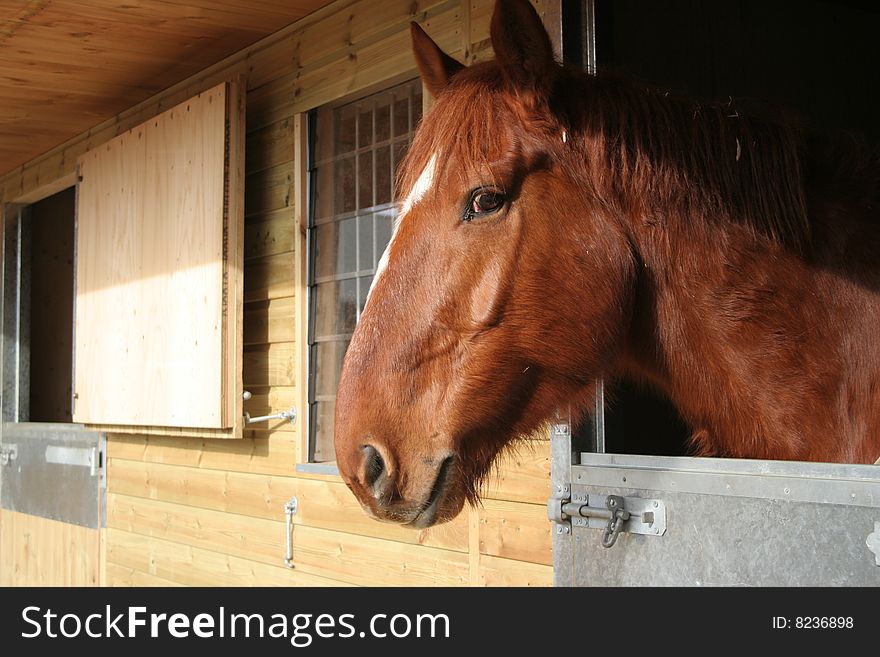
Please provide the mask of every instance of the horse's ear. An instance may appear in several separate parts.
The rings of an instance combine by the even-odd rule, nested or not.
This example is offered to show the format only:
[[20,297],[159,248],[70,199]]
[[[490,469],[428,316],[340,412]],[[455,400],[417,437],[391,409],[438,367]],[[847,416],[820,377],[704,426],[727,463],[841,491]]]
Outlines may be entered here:
[[411,22],[411,34],[415,59],[423,81],[432,95],[436,97],[441,90],[446,86],[450,78],[465,66],[441,50],[416,22]]
[[497,0],[491,22],[490,31],[492,46],[497,60],[507,81],[518,88],[533,90],[540,93],[549,91],[557,68],[550,39],[536,10],[528,0]]

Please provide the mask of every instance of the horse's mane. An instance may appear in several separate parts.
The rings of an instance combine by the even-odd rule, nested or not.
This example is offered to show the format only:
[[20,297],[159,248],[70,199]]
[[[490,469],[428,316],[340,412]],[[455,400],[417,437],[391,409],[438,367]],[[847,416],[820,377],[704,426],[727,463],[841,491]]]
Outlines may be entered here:
[[[706,103],[641,86],[617,76],[605,75],[594,76],[566,67],[559,76],[551,102],[554,112],[562,118],[563,126],[551,126],[536,112],[524,119],[534,123],[534,134],[551,128],[554,143],[562,129],[569,129],[573,147],[582,148],[582,159],[590,168],[588,179],[596,199],[631,216],[644,216],[660,222],[676,217],[685,221],[733,222],[771,239],[799,249],[808,246],[812,230],[808,216],[808,184],[820,176],[812,175],[806,162],[817,159],[811,151],[818,147],[835,160],[823,163],[823,172],[852,175],[850,163],[871,161],[876,167],[876,157],[855,139],[817,140],[807,123],[794,114],[750,114],[739,111],[734,101]],[[505,86],[496,64],[491,62],[470,67],[452,79],[450,93],[441,93],[442,112],[429,112],[411,148],[412,160],[401,172],[401,190],[411,185],[431,153],[443,153],[458,166],[475,167],[486,162],[502,131],[509,128],[511,110],[516,98]]]
[[801,246],[809,241],[810,231],[804,185],[805,127],[795,117],[760,117],[741,113],[732,99],[722,103],[703,103],[644,87],[613,77],[595,77],[587,79],[580,123],[588,141],[587,155],[593,165],[592,177],[605,171],[604,191],[627,210],[647,213],[660,210],[668,216],[734,221],[780,241]]

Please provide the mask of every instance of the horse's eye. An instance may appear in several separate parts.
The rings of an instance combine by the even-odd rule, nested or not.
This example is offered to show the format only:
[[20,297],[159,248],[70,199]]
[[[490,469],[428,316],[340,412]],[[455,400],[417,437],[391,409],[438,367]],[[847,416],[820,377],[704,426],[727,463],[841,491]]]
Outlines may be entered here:
[[472,193],[463,218],[467,221],[494,213],[501,209],[506,202],[506,198],[504,194],[496,190],[483,188],[483,189],[476,190]]

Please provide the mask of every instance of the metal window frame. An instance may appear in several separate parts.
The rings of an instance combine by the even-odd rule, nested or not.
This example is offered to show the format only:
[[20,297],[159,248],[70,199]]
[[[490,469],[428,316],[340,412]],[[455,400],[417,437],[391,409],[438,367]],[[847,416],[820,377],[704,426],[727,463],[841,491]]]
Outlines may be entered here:
[[29,414],[29,375],[30,273],[30,235],[29,206],[21,204],[7,204],[4,208],[3,233],[3,249],[2,324],[3,328],[2,341],[2,409],[0,419],[4,424],[27,421]]
[[[333,468],[332,461],[315,461],[317,439],[314,413],[316,403],[330,401],[317,393],[318,362],[314,352],[317,344],[350,340],[352,334],[344,333],[318,337],[315,330],[316,288],[317,284],[351,280],[357,281],[366,276],[375,276],[376,266],[362,267],[359,235],[361,218],[371,216],[381,212],[395,209],[397,205],[393,197],[389,203],[360,207],[360,179],[357,168],[357,156],[372,152],[372,201],[376,201],[376,152],[383,147],[388,146],[392,185],[397,164],[394,153],[395,146],[411,142],[417,124],[416,117],[422,113],[422,107],[415,108],[415,94],[408,92],[407,130],[399,136],[395,134],[393,105],[389,109],[389,136],[378,143],[375,139],[376,121],[372,121],[372,132],[370,144],[362,147],[359,143],[359,122],[355,118],[355,142],[352,150],[319,160],[316,151],[319,110],[338,111],[347,106],[367,101],[376,96],[389,92],[398,87],[414,86],[421,83],[416,76],[391,81],[387,86],[372,89],[353,98],[345,98],[310,110],[307,114],[307,163],[308,217],[306,235],[306,272],[307,323],[306,370],[308,374],[306,407],[307,433],[306,465],[311,472],[313,468]],[[315,238],[315,228],[353,218],[357,220],[355,241],[356,267],[354,272],[317,277],[315,273],[317,264]],[[317,219],[317,182],[319,166],[338,161],[344,157],[355,157],[355,209]],[[376,224],[373,220],[372,235],[373,261],[380,258],[377,247]],[[356,290],[356,322],[360,320],[362,302],[359,285]],[[371,112],[375,118],[376,108],[374,99]]]

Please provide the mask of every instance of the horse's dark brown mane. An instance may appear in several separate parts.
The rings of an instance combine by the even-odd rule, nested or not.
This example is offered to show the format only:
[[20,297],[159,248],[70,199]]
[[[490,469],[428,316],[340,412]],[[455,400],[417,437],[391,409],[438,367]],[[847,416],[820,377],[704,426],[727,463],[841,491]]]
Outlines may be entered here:
[[[613,171],[609,189],[615,201],[631,213],[663,210],[667,216],[736,221],[789,244],[804,245],[809,239],[810,227],[807,215],[803,173],[804,129],[794,122],[775,121],[741,114],[731,100],[724,103],[701,103],[635,85],[616,78],[593,78],[583,100],[583,130],[587,135],[594,171]],[[642,202],[648,207],[631,207]]]
[[[731,222],[746,226],[758,234],[799,250],[808,247],[812,232],[808,210],[808,186],[817,183],[830,187],[836,178],[852,180],[854,169],[877,170],[878,157],[861,142],[844,134],[839,137],[814,132],[799,115],[765,111],[767,115],[752,115],[739,111],[735,101],[703,102],[639,85],[616,75],[593,76],[572,68],[561,69],[551,102],[558,123],[548,120],[550,113],[533,112],[524,117],[512,93],[505,94],[505,84],[494,62],[472,66],[457,75],[424,122],[430,126],[418,133],[398,183],[401,190],[410,188],[432,152],[441,154],[440,162],[450,160],[476,169],[491,160],[490,153],[515,117],[526,123],[533,135],[555,144],[565,129],[574,148],[581,148],[582,162],[589,167],[588,183],[595,198],[611,210],[631,216],[651,216],[656,221]],[[806,162],[822,162],[822,171],[811,170]],[[514,135],[514,140],[529,140],[529,135]]]

